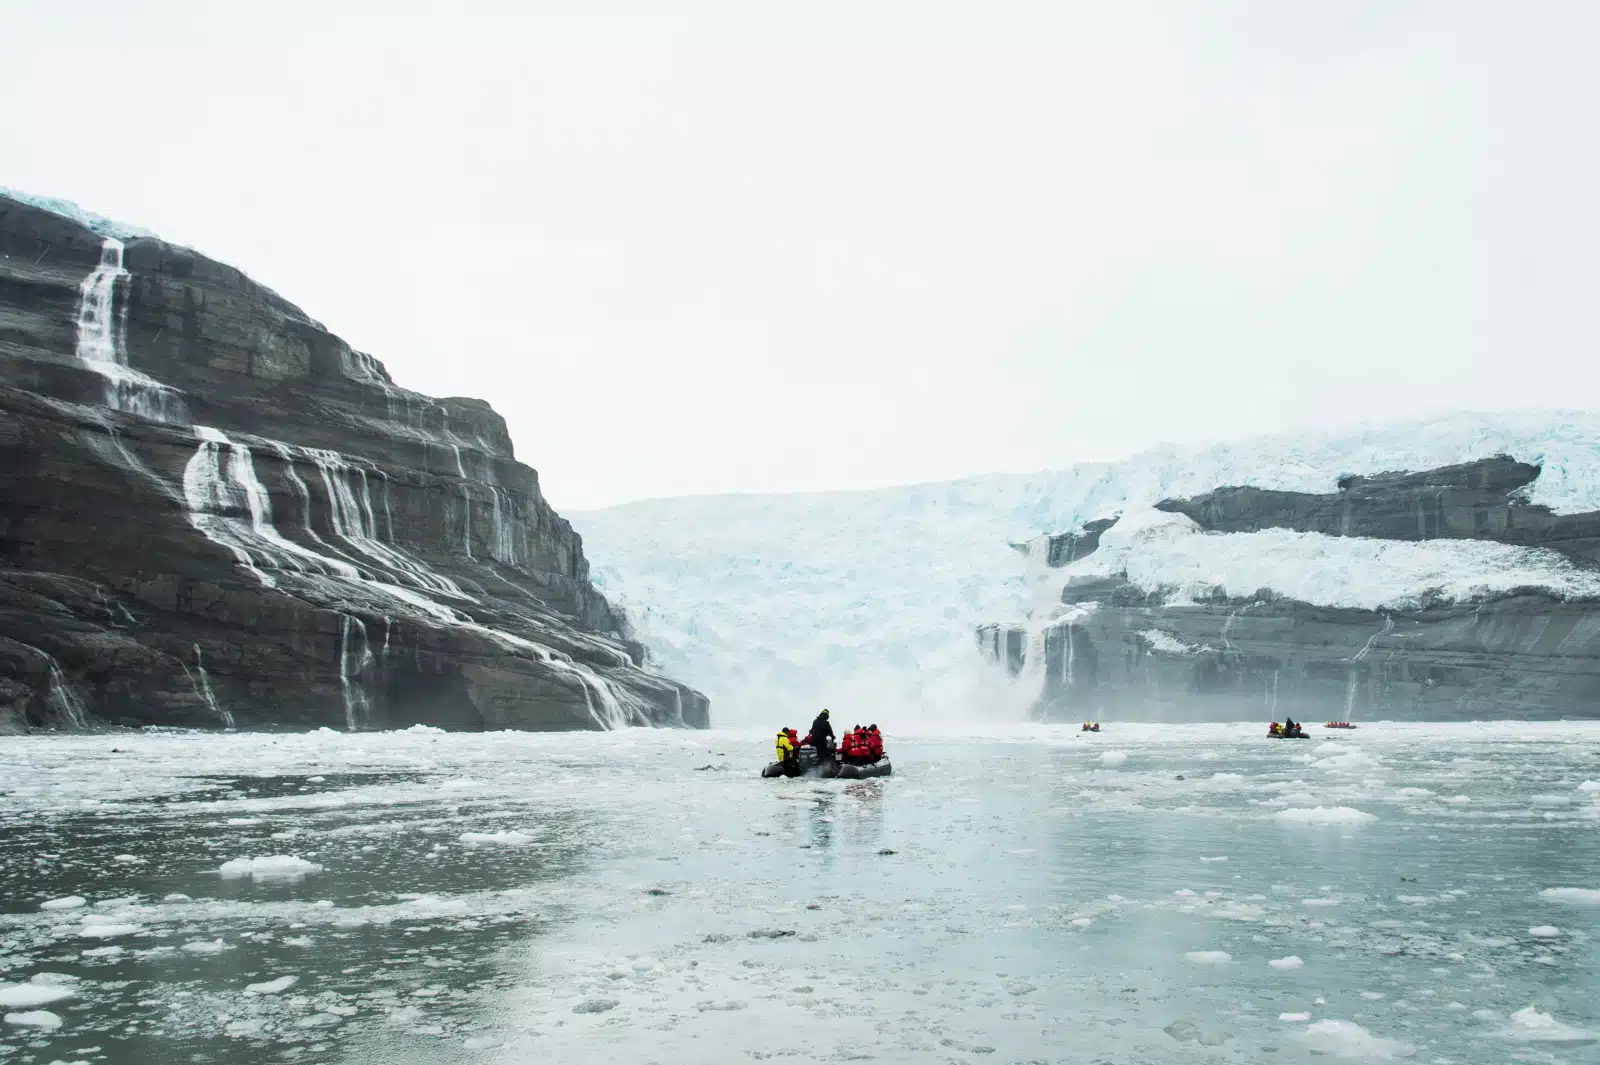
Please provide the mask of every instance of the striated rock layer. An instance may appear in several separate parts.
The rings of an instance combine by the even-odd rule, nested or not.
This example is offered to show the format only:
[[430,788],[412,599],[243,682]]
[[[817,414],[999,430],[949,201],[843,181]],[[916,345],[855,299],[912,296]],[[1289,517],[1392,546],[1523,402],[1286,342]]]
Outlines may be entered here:
[[536,471],[516,461],[503,419],[481,400],[427,397],[396,386],[378,361],[349,347],[291,304],[231,268],[156,239],[72,219],[0,194],[0,577],[0,729],[91,723],[379,728],[423,723],[453,728],[594,729],[636,724],[708,726],[706,697],[645,668],[645,651],[590,581],[580,538],[541,496]]
[[[1531,585],[1450,601],[1427,593],[1383,609],[1358,609],[1305,602],[1266,587],[1249,596],[1139,585],[1123,573],[1071,573],[1070,564],[1095,552],[1114,519],[1049,542],[1048,564],[1067,568],[1057,604],[1041,622],[985,625],[976,632],[980,650],[1033,692],[1035,712],[1044,719],[1075,720],[1105,716],[1182,720],[1294,717],[1312,722],[1358,718],[1449,719],[1600,716],[1600,600]],[[1189,517],[1209,536],[1241,535],[1271,529],[1396,541],[1482,540],[1559,552],[1580,578],[1591,574],[1600,513],[1557,515],[1521,500],[1540,468],[1501,456],[1431,471],[1345,478],[1336,493],[1321,494],[1224,487],[1191,499],[1163,501],[1156,509]]]

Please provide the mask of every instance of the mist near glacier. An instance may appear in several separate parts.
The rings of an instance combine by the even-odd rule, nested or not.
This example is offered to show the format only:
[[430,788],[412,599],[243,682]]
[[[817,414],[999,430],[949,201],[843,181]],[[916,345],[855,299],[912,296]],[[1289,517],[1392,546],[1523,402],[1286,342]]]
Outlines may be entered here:
[[[1074,5],[1065,17],[976,17],[977,6],[940,5],[947,18],[779,14],[748,17],[579,17],[555,5],[522,8],[273,6],[270,17],[243,7],[86,2],[9,10],[0,61],[0,169],[7,185],[74,200],[245,267],[425,393],[492,397],[560,511],[684,493],[865,488],[1115,458],[1166,441],[1193,443],[1296,427],[1416,417],[1454,408],[1592,405],[1600,395],[1588,250],[1600,243],[1600,154],[1583,130],[1600,75],[1586,55],[1600,12],[1586,4],[1254,2],[1152,7]],[[90,136],[63,115],[103,115],[107,100],[134,101]]]

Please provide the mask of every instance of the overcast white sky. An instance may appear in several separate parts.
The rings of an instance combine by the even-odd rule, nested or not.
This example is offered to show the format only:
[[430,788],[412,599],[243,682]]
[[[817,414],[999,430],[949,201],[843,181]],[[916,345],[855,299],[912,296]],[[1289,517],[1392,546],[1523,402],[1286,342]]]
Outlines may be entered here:
[[1354,1],[1053,6],[1061,17],[723,17],[570,19],[513,5],[173,4],[6,4],[0,34],[0,183],[70,199],[245,268],[421,391],[490,398],[559,509],[694,492],[862,487],[1115,457],[1163,441],[1196,442],[1294,426],[1417,416],[1459,407],[1594,406],[1599,400],[1600,143],[1595,136],[1600,4]]

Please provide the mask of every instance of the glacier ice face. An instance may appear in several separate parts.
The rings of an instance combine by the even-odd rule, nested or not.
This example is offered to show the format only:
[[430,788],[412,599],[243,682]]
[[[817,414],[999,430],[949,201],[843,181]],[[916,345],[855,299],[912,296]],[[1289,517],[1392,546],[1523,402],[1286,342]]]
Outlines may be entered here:
[[[723,723],[800,719],[826,704],[842,717],[1023,715],[1027,696],[982,666],[974,635],[976,625],[1037,612],[1041,605],[1039,568],[1010,546],[1116,514],[1126,515],[1102,542],[1106,557],[1138,538],[1152,570],[1174,565],[1192,585],[1223,584],[1245,596],[1268,584],[1287,595],[1384,605],[1439,588],[1457,596],[1520,584],[1543,584],[1570,594],[1588,594],[1588,577],[1547,553],[1474,542],[1399,544],[1273,532],[1256,534],[1270,558],[1256,561],[1245,551],[1205,554],[1228,537],[1187,533],[1149,506],[1164,498],[1196,495],[1225,484],[1321,493],[1336,491],[1340,475],[1421,470],[1503,454],[1543,467],[1527,498],[1564,514],[1600,508],[1600,414],[1529,411],[1458,415],[1406,424],[1276,435],[1197,448],[1162,447],[1115,463],[1087,463],[1037,474],[988,476],[878,490],[785,495],[732,495],[646,501],[570,516],[584,540],[596,585],[625,608],[663,669],[708,692]],[[1089,569],[1106,563],[1093,554],[1077,564]]]

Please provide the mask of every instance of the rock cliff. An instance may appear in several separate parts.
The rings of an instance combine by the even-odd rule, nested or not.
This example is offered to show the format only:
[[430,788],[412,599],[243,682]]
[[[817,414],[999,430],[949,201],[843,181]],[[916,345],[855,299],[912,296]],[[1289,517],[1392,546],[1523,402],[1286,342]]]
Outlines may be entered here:
[[126,724],[380,728],[422,723],[455,728],[595,729],[635,724],[707,726],[706,697],[645,668],[645,650],[591,583],[580,537],[543,499],[535,470],[517,461],[503,420],[481,400],[426,397],[393,384],[385,368],[237,270],[157,239],[0,195],[0,487],[7,504],[0,518],[0,728]]
[[[1523,499],[1540,467],[1500,457],[1427,471],[1341,478],[1337,493],[1317,494],[1225,486],[1192,498],[1161,501],[1155,509],[1193,521],[1197,547],[1187,553],[1211,564],[1166,582],[1148,573],[1130,577],[1142,533],[1131,531],[1117,565],[1085,563],[1116,526],[1115,518],[1040,542],[1034,557],[1046,557],[1055,577],[1034,576],[1059,594],[1029,622],[985,625],[978,630],[979,649],[1030,691],[1039,717],[1068,720],[1114,716],[1171,720],[1293,717],[1313,721],[1358,718],[1600,717],[1600,568],[1596,564],[1600,513],[1557,514]],[[1347,563],[1356,537],[1375,561],[1405,550],[1410,583],[1368,607],[1326,601],[1309,590],[1363,582],[1365,574],[1336,568]],[[1230,556],[1281,550],[1293,548],[1304,572],[1279,572],[1282,579],[1242,594],[1229,573],[1261,571],[1227,563]],[[1433,556],[1439,541],[1482,541]],[[1293,531],[1270,542],[1247,539],[1265,530]],[[1482,568],[1476,579],[1456,572],[1462,565]]]

